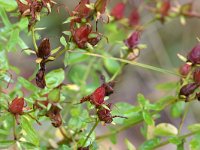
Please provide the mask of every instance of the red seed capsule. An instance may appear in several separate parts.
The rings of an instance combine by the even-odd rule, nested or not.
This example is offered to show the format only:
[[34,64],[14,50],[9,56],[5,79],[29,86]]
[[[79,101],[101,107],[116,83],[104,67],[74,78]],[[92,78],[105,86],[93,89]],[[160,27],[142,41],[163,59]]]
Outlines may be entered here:
[[120,2],[116,4],[111,11],[111,15],[117,20],[118,20],[122,19],[124,15],[125,5],[124,3]]
[[193,74],[193,79],[195,83],[200,85],[200,67],[199,67],[197,68],[196,68]]
[[73,12],[73,15],[77,17],[77,18],[72,20],[72,22],[81,22],[81,19],[85,18],[85,19],[90,15],[91,11],[92,10],[85,5],[90,4],[90,1],[88,0],[81,0],[77,6],[75,8]]
[[190,83],[185,85],[180,89],[179,95],[181,96],[185,96],[187,100],[188,96],[189,96],[194,93],[194,91],[200,86],[195,83]]
[[45,77],[45,70],[42,68],[41,68],[36,75],[36,82],[37,86],[41,88],[45,88],[46,84]]
[[92,103],[96,106],[102,105],[104,103],[105,91],[105,87],[103,86],[101,86],[95,90],[91,95],[90,97],[91,103]]
[[189,53],[187,56],[188,61],[194,64],[200,64],[200,44],[197,44]]
[[[105,123],[110,124],[113,120],[113,118],[110,112],[111,110],[109,110],[105,108],[101,107],[103,108],[100,108],[97,112],[98,117],[100,121],[104,121]],[[110,109],[111,108],[111,104],[107,104],[107,107]]]
[[40,44],[38,48],[38,51],[37,56],[41,58],[45,59],[49,57],[51,53],[50,48],[50,43],[48,38],[44,38]]
[[21,115],[23,112],[24,102],[25,104],[24,99],[25,98],[20,98],[16,97],[11,103],[9,106],[8,111],[12,113],[13,114]]
[[136,32],[138,31],[134,32],[133,32],[129,38],[124,41],[125,45],[130,49],[132,49],[136,47],[139,42],[140,34],[140,32]]
[[186,63],[187,64],[182,65],[179,70],[179,73],[184,76],[187,76],[191,69],[191,65],[190,65]]

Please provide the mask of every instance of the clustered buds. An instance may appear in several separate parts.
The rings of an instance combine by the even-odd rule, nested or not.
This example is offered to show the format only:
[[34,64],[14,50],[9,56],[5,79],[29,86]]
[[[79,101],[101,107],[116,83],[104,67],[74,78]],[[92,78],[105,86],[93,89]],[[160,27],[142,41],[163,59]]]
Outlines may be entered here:
[[[92,21],[97,10],[98,12],[103,12],[104,6],[105,5],[106,7],[106,1],[99,0],[95,2],[94,10],[93,10],[87,6],[90,5],[90,1],[88,0],[81,0],[79,3],[72,12],[72,16],[71,17],[73,18],[70,23],[70,29],[72,36],[73,41],[74,41],[79,48],[85,48],[87,47],[87,43],[93,46],[94,46],[101,40],[101,36],[100,33],[91,31],[93,30],[91,23],[89,22]],[[91,34],[97,35],[94,37],[90,37],[90,33]],[[75,26],[78,22],[79,26]]]
[[40,0],[42,1],[34,0],[25,0],[25,2],[23,2],[20,0],[16,0],[18,5],[19,11],[21,14],[21,16],[28,17],[29,19],[29,30],[31,26],[38,20],[39,14],[42,10],[42,8],[47,8],[48,14],[50,13],[51,9],[51,8],[55,2],[54,2],[51,0]]
[[[113,86],[114,88],[114,81],[110,81],[112,82],[105,83],[105,82],[99,87],[91,94],[87,96],[82,98],[80,101],[80,103],[82,103],[88,101],[93,105],[95,106],[97,113],[97,115],[100,121],[104,121],[103,122],[108,124],[112,123],[113,119],[113,118],[118,117],[125,118],[127,117],[116,116],[112,116],[111,113],[111,103],[106,104],[104,99],[106,96],[110,96],[114,91]],[[105,104],[106,106],[106,107],[104,106]]]
[[[198,44],[188,53],[187,58],[187,63],[182,66],[181,66],[179,71],[180,73],[183,77],[183,79],[185,78],[190,79],[190,77],[186,77],[191,75],[192,81],[182,86],[180,90],[179,94],[181,98],[185,98],[186,101],[190,101],[189,100],[190,95],[193,95],[200,85],[200,67],[196,66],[199,64],[200,64],[200,45]],[[196,93],[196,98],[199,99],[200,99],[199,96],[200,94],[198,93]]]
[[[119,20],[125,17],[124,15],[125,7],[126,7],[125,3],[121,2],[117,3],[112,9],[110,14],[112,15],[110,16],[113,16],[115,20]],[[140,20],[140,16],[138,11],[136,8],[132,10],[128,18],[129,24],[130,26],[134,26],[138,25]]]

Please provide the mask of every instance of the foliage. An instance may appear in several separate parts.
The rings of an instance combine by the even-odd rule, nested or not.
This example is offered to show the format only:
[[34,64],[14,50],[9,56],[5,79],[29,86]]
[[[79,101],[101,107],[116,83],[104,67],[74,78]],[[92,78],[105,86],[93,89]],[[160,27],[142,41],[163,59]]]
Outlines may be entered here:
[[[199,90],[200,82],[200,71],[198,66],[200,62],[200,45],[198,44],[188,53],[187,58],[179,54],[180,59],[186,61],[184,65],[180,67],[180,73],[137,62],[137,59],[148,45],[142,44],[140,39],[144,30],[157,21],[163,24],[168,21],[173,21],[174,18],[179,18],[182,24],[186,24],[186,18],[193,17],[199,18],[198,14],[192,10],[192,3],[188,3],[183,5],[176,5],[169,1],[141,1],[139,5],[144,6],[143,10],[134,9],[127,18],[124,14],[127,1],[121,2],[109,11],[109,0],[96,0],[93,4],[87,0],[81,0],[71,12],[68,8],[63,9],[58,2],[50,0],[10,0],[8,1],[0,0],[0,21],[2,25],[0,32],[0,83],[1,81],[0,104],[1,111],[0,118],[0,148],[9,148],[16,147],[20,149],[63,149],[67,150],[74,149],[83,150],[92,149],[98,149],[98,144],[99,140],[110,139],[113,144],[117,143],[117,134],[142,122],[141,133],[146,140],[138,148],[142,150],[148,150],[157,148],[171,143],[177,146],[177,149],[183,149],[188,137],[193,136],[189,144],[190,150],[196,150],[200,148],[200,123],[188,125],[188,134],[181,134],[182,126],[186,117],[190,105],[188,104],[200,98]],[[174,75],[180,77],[180,81],[160,84],[156,89],[166,91],[166,97],[162,97],[153,103],[142,94],[137,95],[137,104],[135,105],[124,102],[120,102],[113,104],[116,108],[108,101],[110,95],[116,92],[114,88],[116,77],[123,72],[124,65],[130,65],[139,67],[157,72]],[[45,17],[51,20],[50,12],[61,9],[67,11],[69,15],[63,22],[66,28],[59,39],[60,43],[55,49],[48,37],[41,39],[42,31],[46,29],[38,26],[38,22],[42,22]],[[20,68],[10,65],[10,59],[9,55],[17,51],[23,53],[35,63],[35,70],[30,77],[23,77]],[[172,124],[164,122],[158,123],[156,119],[160,117],[162,111],[168,107],[170,107],[171,118],[180,118],[181,122],[178,128]],[[140,23],[141,15],[146,8],[154,17],[149,21],[144,24]],[[62,60],[64,68],[58,67],[49,72],[47,64]],[[99,135],[95,132],[96,127],[102,124],[110,130],[106,133]],[[124,141],[128,150],[135,150],[136,146],[127,137]],[[99,24],[103,27],[101,33],[98,29]],[[173,91],[169,96],[168,91]],[[69,71],[65,68],[71,67]],[[24,60],[20,60],[25,64]]]

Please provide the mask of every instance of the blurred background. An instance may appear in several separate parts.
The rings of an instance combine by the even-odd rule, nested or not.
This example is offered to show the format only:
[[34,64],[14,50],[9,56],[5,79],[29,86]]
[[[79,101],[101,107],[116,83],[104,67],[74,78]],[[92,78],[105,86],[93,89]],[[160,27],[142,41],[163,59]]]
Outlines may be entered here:
[[[141,55],[136,61],[146,64],[175,71],[177,71],[179,67],[183,62],[177,57],[177,53],[179,53],[186,57],[188,51],[198,42],[196,38],[200,36],[200,19],[196,18],[187,19],[185,25],[182,25],[179,18],[174,18],[173,20],[167,21],[163,24],[158,21],[149,25],[142,34],[140,43],[146,44],[147,48],[141,51]],[[114,103],[122,101],[137,105],[136,99],[137,93],[142,93],[152,102],[156,101],[164,96],[172,94],[167,92],[156,89],[156,85],[160,83],[175,81],[179,81],[178,77],[168,74],[164,74],[129,65],[126,65],[121,74],[116,78],[117,83],[115,89],[116,92],[110,97],[110,101]],[[37,25],[37,27],[46,27],[47,29],[40,32],[40,38],[49,37],[51,42],[52,50],[60,45],[59,38],[63,32],[69,29],[68,24],[62,24],[69,15],[62,7],[59,14],[54,10],[50,15],[43,18]],[[127,137],[137,148],[145,140],[140,131],[141,124],[120,133],[117,140],[117,144],[113,145],[108,139],[100,142],[100,150],[105,150],[111,148],[115,150],[123,150],[125,146],[124,141]],[[33,56],[26,57],[28,56],[17,50],[15,53],[9,54],[10,59],[10,63],[20,68],[22,76],[27,77],[31,76],[35,68],[35,62],[31,61]],[[198,102],[193,102],[184,125],[182,132],[187,133],[186,127],[190,124],[197,122],[200,120],[198,113],[200,105]],[[168,107],[166,110],[162,112],[162,116],[155,123],[163,122],[167,122],[179,127],[180,119],[171,118]],[[140,17],[140,24],[144,24],[153,18],[154,14],[144,10],[139,9]],[[126,14],[128,15],[132,9],[138,8],[141,2],[140,0],[128,0],[126,7]],[[67,0],[61,0],[57,3],[65,4],[71,11],[79,2],[79,0],[75,0],[71,1]],[[55,68],[64,67],[62,62],[63,58],[61,58],[53,63],[49,63],[47,67],[48,71]],[[200,1],[196,0],[193,0],[193,10],[199,12],[200,5]],[[108,6],[108,11],[117,3],[121,0],[110,0]],[[97,129],[97,134],[101,134],[102,132],[106,132],[106,126],[99,126]],[[166,146],[161,148],[162,150],[175,149],[175,146],[169,144]],[[190,0],[174,0],[173,3],[179,2],[181,4],[190,2]],[[23,38],[29,47],[33,47],[32,43],[30,39]],[[100,31],[103,30],[104,24],[100,23],[98,27]],[[17,55],[17,59],[15,59]]]

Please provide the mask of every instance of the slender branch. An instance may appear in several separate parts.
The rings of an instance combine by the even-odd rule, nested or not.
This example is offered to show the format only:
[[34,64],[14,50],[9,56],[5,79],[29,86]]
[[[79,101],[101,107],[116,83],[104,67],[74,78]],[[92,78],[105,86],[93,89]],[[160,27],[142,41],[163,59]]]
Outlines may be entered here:
[[185,120],[189,110],[190,103],[186,104],[186,105],[183,116],[182,116],[180,124],[178,130],[178,134],[180,134]]
[[97,126],[99,122],[99,120],[96,120],[95,124],[94,125],[87,136],[85,140],[86,141],[84,141],[82,146],[84,147],[88,140],[91,135]]
[[[106,59],[110,59],[122,62],[136,66],[151,70],[163,73],[165,73],[181,77],[181,75],[175,72],[168,70],[167,70],[160,68],[145,64],[136,62],[134,61],[129,61],[124,59],[113,57],[100,55],[100,54],[85,52],[84,52],[81,54],[92,56],[101,58]],[[71,52],[76,52],[74,51],[68,51]],[[81,53],[80,51],[79,53]]]
[[31,30],[32,38],[35,51],[36,52],[38,52],[38,48],[36,43],[35,30],[33,25],[31,28]]
[[[193,135],[197,133],[195,132],[191,132],[184,135],[180,136],[177,137],[180,139],[184,139]],[[170,142],[171,141],[167,140],[160,143],[160,144],[155,146],[154,149],[161,147],[170,143]]]

